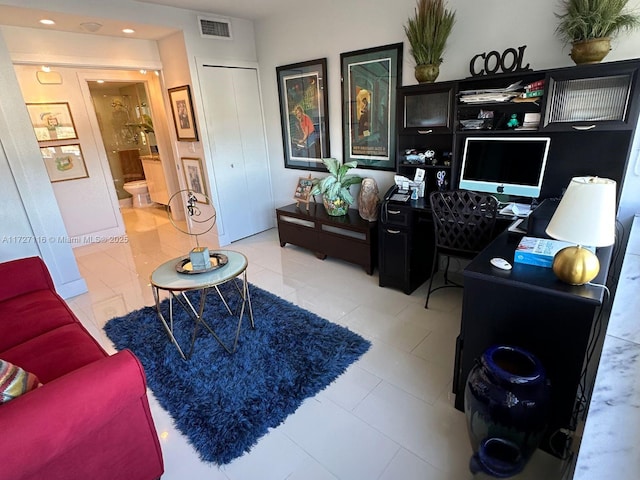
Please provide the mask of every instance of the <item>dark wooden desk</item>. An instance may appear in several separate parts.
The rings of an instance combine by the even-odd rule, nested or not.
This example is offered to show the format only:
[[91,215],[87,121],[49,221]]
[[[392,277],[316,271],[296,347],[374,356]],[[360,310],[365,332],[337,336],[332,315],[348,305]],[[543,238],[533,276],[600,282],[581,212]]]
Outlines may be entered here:
[[361,218],[358,211],[354,209],[349,209],[347,215],[336,217],[328,215],[322,204],[310,203],[308,211],[305,205],[297,206],[293,204],[276,209],[277,221],[280,243],[282,248],[288,243],[312,250],[319,259],[324,259],[328,256],[337,258],[363,266],[368,275],[372,275],[377,257],[377,241],[376,222],[369,222]]
[[[379,257],[378,261],[380,286],[397,288],[410,295],[414,290],[427,281],[432,270],[435,245],[434,228],[431,210],[428,198],[424,197],[404,203],[382,202],[379,221]],[[507,228],[517,217],[498,215],[494,232],[499,232]]]
[[[550,268],[513,263],[513,254],[522,235],[503,232],[467,266],[464,272],[464,286],[463,307],[460,332],[456,344],[453,390],[456,395],[455,407],[464,411],[464,391],[467,377],[477,358],[492,344],[516,345],[528,350],[541,360],[552,383],[551,411],[547,433],[541,448],[557,456],[564,454],[564,446],[550,445],[551,435],[560,428],[574,428],[572,422],[578,389],[595,316],[604,299],[604,288],[590,286],[570,286],[557,279]],[[609,246],[597,252],[601,265],[600,273],[593,283],[605,283],[612,250]],[[513,269],[505,272],[489,264],[492,257],[501,257],[511,261]],[[561,434],[554,439],[563,439]]]

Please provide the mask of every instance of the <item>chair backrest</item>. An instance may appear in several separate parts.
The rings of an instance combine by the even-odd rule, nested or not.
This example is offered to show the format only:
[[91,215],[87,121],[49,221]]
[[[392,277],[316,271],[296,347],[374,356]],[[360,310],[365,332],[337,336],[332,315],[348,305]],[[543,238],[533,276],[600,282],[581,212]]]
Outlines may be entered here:
[[456,190],[452,191],[437,191],[430,194],[430,201],[435,231],[436,247],[466,254],[471,254],[479,252],[492,240],[496,218],[498,202],[494,196],[465,190]]

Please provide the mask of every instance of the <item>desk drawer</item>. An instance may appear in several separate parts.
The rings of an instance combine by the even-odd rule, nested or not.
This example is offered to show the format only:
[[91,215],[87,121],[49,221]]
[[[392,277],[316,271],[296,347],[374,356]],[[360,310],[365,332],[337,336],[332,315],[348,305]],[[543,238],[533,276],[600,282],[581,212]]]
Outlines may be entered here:
[[385,225],[405,226],[409,226],[411,222],[412,214],[411,208],[390,203],[386,203],[382,205],[381,214],[381,222]]

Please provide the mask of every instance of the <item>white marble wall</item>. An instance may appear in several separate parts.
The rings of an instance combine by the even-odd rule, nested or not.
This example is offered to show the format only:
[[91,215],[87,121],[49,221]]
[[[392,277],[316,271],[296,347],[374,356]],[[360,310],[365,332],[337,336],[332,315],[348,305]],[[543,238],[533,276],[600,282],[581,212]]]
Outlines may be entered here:
[[573,480],[596,480],[600,479],[633,480],[640,478],[640,215],[636,215],[627,247],[601,357]]

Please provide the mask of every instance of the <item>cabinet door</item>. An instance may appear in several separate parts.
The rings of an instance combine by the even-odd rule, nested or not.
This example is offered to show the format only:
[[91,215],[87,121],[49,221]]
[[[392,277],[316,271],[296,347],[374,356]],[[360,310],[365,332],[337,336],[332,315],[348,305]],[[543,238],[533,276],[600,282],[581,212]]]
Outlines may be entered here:
[[405,291],[409,289],[409,269],[410,233],[407,229],[389,225],[380,225],[379,230],[379,285],[383,287],[387,286],[400,288]]
[[551,72],[548,77],[548,89],[547,102],[545,106],[544,130],[567,131],[611,130],[634,129],[637,113],[633,100],[637,81],[637,66],[626,63],[614,66],[603,64],[574,70]]
[[401,88],[399,95],[399,130],[405,133],[414,133],[426,135],[433,133],[446,133],[451,132],[453,120],[452,107],[454,92],[454,85],[450,83],[420,85]]

